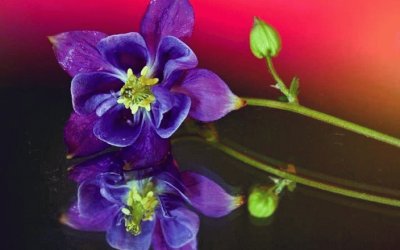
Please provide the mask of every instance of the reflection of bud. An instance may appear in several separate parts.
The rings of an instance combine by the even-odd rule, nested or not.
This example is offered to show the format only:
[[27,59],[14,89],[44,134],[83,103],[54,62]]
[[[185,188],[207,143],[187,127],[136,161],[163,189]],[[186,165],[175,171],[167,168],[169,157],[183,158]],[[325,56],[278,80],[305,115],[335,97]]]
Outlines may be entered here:
[[278,205],[279,198],[278,197],[275,193],[274,191],[274,187],[267,187],[263,186],[265,187],[255,187],[251,192],[248,199],[248,209],[251,215],[258,218],[266,218],[272,215],[275,211]]
[[275,30],[275,29],[256,17],[255,16],[253,28],[250,33],[250,45],[252,53],[258,58],[272,57],[276,56],[279,52],[281,47],[281,41],[279,35]]

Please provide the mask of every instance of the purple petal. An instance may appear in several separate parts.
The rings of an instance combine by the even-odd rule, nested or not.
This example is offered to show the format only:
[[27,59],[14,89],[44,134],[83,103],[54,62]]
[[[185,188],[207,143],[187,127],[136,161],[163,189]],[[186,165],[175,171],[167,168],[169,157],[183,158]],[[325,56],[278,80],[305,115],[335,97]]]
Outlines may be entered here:
[[[153,92],[155,95],[158,103],[156,107],[152,110],[153,114],[153,120],[155,128],[159,136],[163,138],[169,138],[179,127],[188,115],[190,107],[191,102],[189,97],[183,94],[177,93],[168,93],[170,96],[169,101],[171,102],[169,103],[164,102],[165,99],[157,99],[159,95],[159,90],[162,88],[153,88]],[[163,91],[163,95],[168,92]]]
[[172,248],[168,247],[168,246],[164,239],[160,225],[159,220],[157,220],[154,231],[152,240],[152,244],[153,250],[169,250]]
[[85,156],[102,151],[108,147],[108,145],[102,141],[97,138],[93,133],[93,127],[98,118],[96,114],[84,115],[79,115],[75,113],[72,113],[64,129],[64,140],[67,146],[67,158],[69,159],[78,156]]
[[163,114],[169,111],[173,106],[174,101],[174,97],[167,88],[164,88],[160,86],[156,86],[152,88],[152,91],[157,101],[152,105],[152,120],[153,124],[156,128],[160,126],[163,116]]
[[122,250],[147,250],[150,248],[151,240],[155,223],[155,220],[151,221],[143,221],[141,225],[141,233],[136,236],[126,231],[123,215],[119,214],[107,232],[106,237],[108,243],[114,248]]
[[82,216],[79,212],[78,207],[76,201],[69,209],[66,213],[61,216],[60,221],[63,224],[75,229],[85,231],[105,231],[110,228],[114,219],[116,215],[120,210],[117,205],[109,207],[87,217]]
[[82,182],[79,186],[78,191],[78,195],[77,206],[80,216],[85,217],[90,217],[98,213],[102,213],[108,210],[112,207],[116,205],[116,204],[109,201],[102,196],[99,178],[91,179]]
[[103,197],[108,201],[112,203],[121,205],[122,206],[127,203],[126,202],[126,197],[130,190],[129,186],[126,184],[122,175],[116,173],[112,173],[108,172],[109,173],[103,173],[98,176],[99,180],[100,192],[102,196]]
[[126,160],[130,167],[125,166],[125,170],[133,170],[145,168],[152,167],[159,165],[168,157],[170,150],[170,144],[169,140],[161,138],[156,132],[153,127],[150,121],[146,121],[148,122],[144,122],[141,133],[135,143],[128,147],[124,148],[121,152],[121,157]]
[[69,174],[69,178],[76,182],[80,183],[86,180],[90,179],[94,179],[98,174],[109,172],[113,172],[118,174],[122,174],[124,162],[120,158],[116,157],[114,152],[108,153],[102,155],[85,161],[76,165],[69,169],[68,176]]
[[204,69],[196,69],[188,71],[181,84],[173,88],[174,91],[180,92],[190,97],[192,103],[189,115],[193,118],[205,122],[214,121],[224,116],[231,111],[243,107],[246,103],[241,99],[233,94],[225,82],[212,72]]
[[[181,207],[182,205],[182,199],[177,199],[177,195],[182,197],[185,201],[189,201],[185,194],[185,188],[184,184],[181,179],[180,172],[178,167],[171,154],[164,163],[163,166],[163,170],[155,176],[155,180],[157,181],[157,185],[158,193],[160,193],[159,197],[161,196],[165,197],[162,199],[167,203],[176,203],[178,202]],[[173,194],[172,201],[168,195],[168,194]]]
[[79,74],[74,77],[72,81],[71,87],[71,91],[73,107],[76,112],[80,114],[89,114],[94,112],[99,106],[101,107],[102,103],[107,102],[111,99],[117,104],[115,93],[119,91],[123,87],[123,82],[111,75],[106,73],[97,72],[95,73],[85,73]]
[[169,210],[171,217],[160,217],[160,223],[163,235],[166,243],[172,248],[178,248],[182,247],[187,244],[196,239],[199,227],[199,218],[196,214],[183,206],[182,206],[170,211]]
[[148,7],[145,15],[142,20],[140,33],[143,35],[152,54],[155,52],[157,45],[162,38],[166,36],[174,36],[179,38],[191,36],[194,24],[194,15],[192,5],[186,0],[152,0]]
[[93,130],[94,134],[100,139],[111,145],[119,147],[125,147],[130,145],[134,143],[140,134],[142,126],[142,120],[140,113],[136,113],[133,119],[130,109],[125,109],[123,105],[116,105],[105,113],[96,123]]
[[121,34],[109,36],[103,39],[98,43],[97,47],[102,54],[105,59],[113,65],[122,71],[121,73],[125,76],[128,69],[131,68],[135,74],[139,74],[142,69],[147,64],[148,60],[147,48],[145,42],[140,34],[135,32],[130,32],[132,33]]
[[197,239],[194,239],[188,243],[180,248],[178,249],[181,250],[197,250]]
[[72,76],[74,76],[79,73],[83,73],[101,71],[106,71],[111,72],[115,71],[112,66],[103,59],[96,47],[97,43],[107,35],[96,31],[73,31],[62,33],[48,38],[52,44],[58,61],[62,68]]
[[173,248],[169,247],[164,238],[159,221],[156,224],[153,235],[152,244],[153,249],[156,250],[196,250],[197,248],[197,240],[196,238],[191,241],[185,245],[181,247],[177,248]]
[[172,73],[177,70],[182,70],[195,68],[197,66],[198,62],[197,58],[193,51],[184,43],[180,40],[175,37],[167,36],[162,39],[159,45],[154,65],[151,72],[154,72],[154,76],[160,79],[168,79],[171,74]]
[[[126,161],[125,165],[129,165],[128,167],[124,168],[124,175],[125,179],[130,180],[141,180],[149,178],[153,178],[164,172],[169,171],[169,165],[165,163],[168,162],[171,157],[171,152],[167,152],[169,153],[165,156],[166,158],[167,159],[160,161],[162,162],[157,162],[153,164],[149,164],[150,162],[155,160],[149,160],[146,164],[142,165],[146,167],[137,168],[133,165],[127,161]],[[129,158],[128,153],[129,151],[125,152],[123,157],[127,156]],[[168,139],[167,142],[169,143]],[[158,182],[157,185],[158,187]]]
[[99,105],[96,109],[96,114],[99,118],[100,117],[110,109],[114,106],[116,105],[116,100],[114,96],[111,98],[109,98],[107,99]]
[[232,196],[216,183],[207,178],[206,177],[196,173],[187,171],[181,173],[182,180],[187,189],[186,194],[190,201],[192,206],[198,210],[202,213],[207,216],[214,217],[220,217],[224,216],[228,214],[233,210],[243,204],[243,198],[240,196]]

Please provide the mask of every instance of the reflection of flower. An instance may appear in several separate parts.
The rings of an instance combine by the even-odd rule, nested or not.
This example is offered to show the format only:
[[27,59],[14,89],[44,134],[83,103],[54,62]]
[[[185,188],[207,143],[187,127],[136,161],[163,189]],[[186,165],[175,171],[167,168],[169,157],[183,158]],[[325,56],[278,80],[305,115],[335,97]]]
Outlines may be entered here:
[[[186,207],[185,203],[189,204],[194,208],[205,215],[213,217],[220,217],[225,215],[242,204],[242,197],[230,195],[214,182],[199,174],[187,171],[179,173],[171,158],[159,167],[160,171],[150,168],[154,172],[143,175],[139,179],[137,175],[140,171],[130,171],[121,176],[120,165],[117,158],[111,161],[112,157],[105,157],[98,160],[85,168],[73,168],[71,177],[79,183],[78,198],[62,219],[62,222],[78,230],[97,231],[106,231],[107,242],[113,247],[120,249],[148,249],[152,243],[153,249],[196,249],[197,242],[196,237],[199,226],[199,219],[197,215]],[[96,172],[91,170],[97,168]]]
[[[88,141],[86,148],[80,149],[73,148],[70,153],[74,155],[86,155],[90,152],[103,148],[108,144],[121,147],[131,146],[145,131],[154,130],[156,138],[168,138],[173,134],[187,116],[202,121],[212,121],[220,118],[230,111],[243,106],[242,100],[232,93],[225,83],[213,72],[203,69],[196,69],[197,59],[192,50],[179,39],[190,35],[192,31],[194,20],[192,7],[187,0],[158,0],[151,2],[142,22],[140,33],[131,33],[107,36],[103,33],[92,31],[76,31],[63,33],[50,37],[59,63],[73,77],[71,89],[73,106],[77,116],[91,116],[91,121],[85,129],[79,128],[80,132],[88,135],[93,131],[95,137],[85,136]],[[66,134],[75,135],[77,129]],[[72,140],[67,138],[67,143]]]

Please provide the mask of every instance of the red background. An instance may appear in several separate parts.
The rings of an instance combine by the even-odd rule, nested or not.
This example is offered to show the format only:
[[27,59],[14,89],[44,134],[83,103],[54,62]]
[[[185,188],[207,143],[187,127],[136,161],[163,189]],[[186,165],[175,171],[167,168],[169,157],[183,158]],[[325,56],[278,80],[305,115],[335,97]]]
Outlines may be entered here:
[[[188,42],[199,57],[201,66],[217,72],[232,88],[237,94],[270,97],[277,97],[276,91],[268,86],[274,83],[265,70],[265,64],[251,55],[248,43],[248,36],[254,16],[258,16],[277,28],[282,37],[283,47],[280,55],[275,61],[276,68],[285,80],[289,81],[295,75],[300,77],[301,89],[300,101],[304,104],[315,108],[395,135],[400,136],[400,73],[398,69],[400,60],[400,1],[392,0],[373,1],[347,0],[324,1],[316,0],[219,0],[192,0],[196,18],[194,34]],[[70,30],[99,30],[110,34],[137,31],[148,1],[123,0],[103,1],[88,0],[84,1],[72,0],[66,1],[52,0],[3,1],[0,5],[0,75],[2,85],[24,86],[29,85],[62,86],[69,83],[69,79],[57,65],[46,36]]]

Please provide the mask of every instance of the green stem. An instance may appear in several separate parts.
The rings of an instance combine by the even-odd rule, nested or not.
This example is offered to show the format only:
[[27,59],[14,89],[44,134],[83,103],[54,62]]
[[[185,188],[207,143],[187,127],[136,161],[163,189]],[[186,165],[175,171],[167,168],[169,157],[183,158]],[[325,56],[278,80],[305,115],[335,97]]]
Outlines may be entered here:
[[264,99],[250,98],[242,98],[247,101],[247,104],[251,106],[255,106],[271,108],[289,111],[309,117],[332,125],[348,130],[385,143],[398,147],[400,147],[400,139],[394,137],[365,127],[321,112],[302,106],[298,104],[294,104],[271,100]]
[[400,200],[380,196],[357,191],[328,184],[323,183],[303,177],[298,176],[294,174],[286,172],[256,160],[232,148],[220,143],[211,143],[209,144],[225,153],[230,156],[244,163],[254,167],[260,170],[264,171],[282,178],[290,180],[300,184],[322,190],[341,195],[358,199],[371,202],[393,206],[400,207]]
[[285,84],[276,71],[271,58],[270,57],[266,57],[266,61],[268,69],[272,76],[276,82],[276,85],[275,85],[286,97],[289,101],[291,103],[297,103],[297,97],[293,97]]

